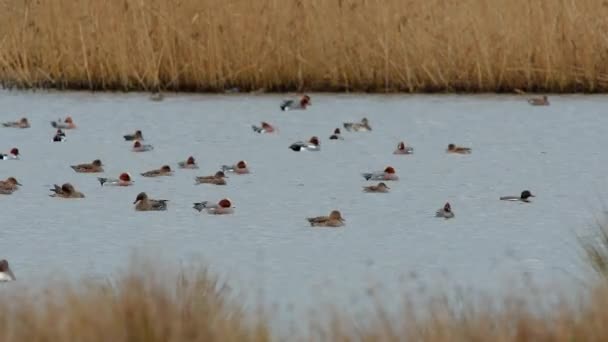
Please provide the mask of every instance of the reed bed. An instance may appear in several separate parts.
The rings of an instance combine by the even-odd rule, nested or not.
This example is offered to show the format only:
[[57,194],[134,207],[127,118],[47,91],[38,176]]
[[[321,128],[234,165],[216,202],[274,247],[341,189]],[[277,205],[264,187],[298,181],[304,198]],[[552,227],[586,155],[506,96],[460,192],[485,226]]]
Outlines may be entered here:
[[52,0],[0,0],[0,80],[5,87],[43,87],[104,90],[224,91],[228,89],[272,91],[467,92],[501,92],[514,90],[556,92],[606,92],[608,88],[608,2],[600,0],[215,0]]

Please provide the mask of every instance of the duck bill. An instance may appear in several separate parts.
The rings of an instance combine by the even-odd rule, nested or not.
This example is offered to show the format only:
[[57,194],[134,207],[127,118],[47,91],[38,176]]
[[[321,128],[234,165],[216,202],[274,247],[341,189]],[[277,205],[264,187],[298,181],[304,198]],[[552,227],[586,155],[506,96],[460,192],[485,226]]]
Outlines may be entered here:
[[138,200],[137,200],[132,203],[135,204],[136,204],[140,201]]

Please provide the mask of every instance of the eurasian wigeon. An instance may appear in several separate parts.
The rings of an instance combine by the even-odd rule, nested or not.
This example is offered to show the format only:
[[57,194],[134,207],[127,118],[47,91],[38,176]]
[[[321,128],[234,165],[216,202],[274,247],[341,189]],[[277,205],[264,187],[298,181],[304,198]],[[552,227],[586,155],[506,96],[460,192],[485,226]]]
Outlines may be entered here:
[[18,148],[12,148],[8,154],[0,154],[0,160],[15,160],[20,159],[20,153]]
[[125,172],[120,174],[118,178],[105,178],[99,177],[97,178],[101,185],[102,186],[106,185],[115,186],[129,186],[133,184],[133,182],[130,174]]
[[333,133],[329,138],[331,140],[343,140],[343,138],[341,134],[341,132],[339,128],[336,128]]
[[403,142],[399,142],[399,143],[397,146],[397,147],[393,153],[394,154],[402,155],[413,154],[414,149],[412,147],[408,146]]
[[64,183],[61,187],[55,184],[53,189],[49,190],[55,193],[48,196],[51,196],[49,197],[70,198],[85,198],[84,194],[76,190],[75,189],[72,184],[68,183]]
[[98,159],[94,160],[90,163],[86,163],[75,165],[71,165],[70,167],[75,171],[79,173],[95,173],[102,172],[104,171],[102,162]]
[[379,171],[368,173],[363,173],[362,176],[367,180],[389,181],[396,181],[400,178],[396,175],[396,173],[395,169],[391,166],[389,166],[384,169],[384,171]]
[[218,215],[231,214],[234,212],[234,206],[233,208],[232,203],[229,198],[225,198],[221,200],[216,204],[211,203],[208,201],[198,202],[193,204],[195,205],[192,207],[200,212],[205,208],[208,214]]
[[142,144],[140,141],[136,140],[133,145],[132,150],[134,152],[144,152],[153,150],[153,146],[148,144]]
[[6,282],[15,281],[16,279],[11,269],[10,268],[8,261],[4,259],[0,260],[0,282]]
[[529,198],[532,197],[536,197],[528,190],[524,190],[519,197],[517,196],[506,196],[500,197],[500,200],[513,201],[519,201],[528,203],[530,202]]
[[390,189],[384,182],[381,182],[376,185],[366,186],[363,187],[363,191],[365,192],[374,193],[388,193]]
[[9,122],[5,122],[2,124],[4,127],[17,128],[25,129],[26,128],[30,128],[30,126],[29,122],[27,118],[23,117],[18,121]]
[[290,149],[297,152],[302,151],[320,151],[320,142],[317,136],[312,136],[308,142],[297,141],[289,146]]
[[197,169],[199,168],[193,156],[189,156],[187,160],[178,162],[178,164],[179,168],[186,169]]
[[295,99],[291,99],[285,100],[281,103],[280,107],[282,111],[295,110],[302,110],[306,109],[306,107],[312,104],[310,96],[306,95],[303,95],[299,100]]
[[217,171],[215,175],[209,176],[201,176],[195,177],[196,184],[205,184],[222,185],[226,185],[226,181],[225,178],[228,178],[223,171]]
[[0,194],[3,195],[9,195],[18,190],[18,186],[21,186],[21,183],[18,182],[15,177],[10,177],[5,180],[0,181]]
[[237,174],[247,174],[250,172],[247,165],[246,161],[242,160],[233,165],[222,165],[221,170],[224,172],[231,172]]
[[160,200],[150,199],[145,192],[140,192],[137,196],[134,202],[136,211],[162,211],[167,210],[167,204],[168,200]]
[[71,116],[67,116],[62,122],[61,119],[54,121],[51,122],[52,127],[60,129],[75,129],[76,127]]
[[364,117],[361,121],[360,123],[347,122],[343,123],[343,127],[348,131],[362,132],[367,131],[371,131],[372,129],[367,118]]
[[273,126],[266,122],[261,122],[261,126],[257,127],[259,126],[252,125],[252,128],[254,132],[259,133],[271,133],[275,132],[275,128]]
[[446,150],[447,153],[467,154],[470,154],[472,151],[472,149],[467,147],[456,146],[455,144],[449,144],[447,149]]
[[531,98],[527,100],[529,104],[536,106],[546,106],[550,104],[548,99],[547,95],[543,95],[542,97],[538,98]]
[[57,130],[52,140],[54,142],[64,142],[66,139],[66,135],[61,129],[57,129]]
[[161,168],[141,173],[142,176],[147,177],[170,176],[173,175],[173,171],[171,169],[169,165],[162,165]]
[[334,210],[327,216],[323,216],[308,218],[307,219],[311,226],[316,227],[339,227],[343,226],[345,221],[342,217],[340,211]]
[[455,216],[451,208],[451,206],[449,202],[447,202],[444,206],[436,211],[436,217],[441,217],[447,219],[449,219],[455,217]]
[[144,139],[143,135],[141,130],[137,130],[132,134],[127,134],[123,136],[126,141],[141,140],[143,141]]

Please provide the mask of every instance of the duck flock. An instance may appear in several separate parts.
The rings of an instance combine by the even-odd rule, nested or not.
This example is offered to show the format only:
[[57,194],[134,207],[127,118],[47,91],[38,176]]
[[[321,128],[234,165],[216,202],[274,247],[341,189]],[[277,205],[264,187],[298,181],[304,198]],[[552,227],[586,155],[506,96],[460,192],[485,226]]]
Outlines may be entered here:
[[[247,162],[242,160],[230,165],[223,165],[216,173],[209,175],[195,176],[195,185],[205,184],[219,186],[227,185],[227,174],[245,175],[250,173]],[[388,166],[382,170],[361,174],[366,181],[376,181],[376,184],[363,186],[362,191],[368,193],[388,193],[391,189],[386,183],[398,181],[399,177],[394,167]],[[193,204],[193,209],[213,215],[228,215],[234,213],[234,206],[230,198],[223,198],[218,201],[201,201]],[[150,198],[145,192],[141,192],[136,197],[133,203],[135,211],[167,211],[168,200]],[[336,228],[345,226],[345,221],[339,209],[332,209],[328,215],[306,218],[312,227],[329,227]],[[54,185],[49,196],[61,199],[82,199],[86,196],[70,183]],[[72,117],[68,116],[64,119],[59,119],[50,123],[55,130],[52,142],[66,142],[66,131],[77,129]],[[146,143],[141,129],[123,136],[125,141],[133,142],[131,150],[135,153],[151,152],[155,147]],[[317,152],[321,150],[320,140],[316,135],[305,141],[296,141],[288,147],[295,152]],[[96,177],[101,186],[117,186],[124,187],[133,185],[133,176],[125,171],[114,178]],[[284,100],[280,105],[281,111],[304,110],[312,104],[310,95],[304,95],[299,98]],[[90,162],[70,166],[76,173],[104,173],[104,165],[101,160],[97,159]],[[22,185],[13,175],[0,181],[0,195],[10,195],[19,190]],[[372,128],[368,119],[364,118],[359,122],[344,122],[341,127],[348,132],[371,132]],[[140,177],[159,177],[173,175],[173,170],[170,165],[164,165],[159,168],[140,173]],[[0,264],[0,282],[14,281],[16,279],[10,268],[7,260],[1,259]],[[279,130],[268,122],[262,122],[258,125],[252,125],[252,130],[259,134],[273,134]],[[505,196],[498,198],[502,200],[529,203],[531,197],[536,197],[528,190],[523,190],[519,196]],[[436,211],[434,216],[445,219],[453,219],[455,215],[449,202],[447,202]],[[30,129],[29,120],[24,117],[17,121],[1,123],[4,128]],[[446,153],[461,154],[472,154],[471,148],[450,143],[446,149]],[[20,153],[18,147],[14,147],[7,153],[0,153],[0,161],[20,160]],[[393,153],[399,155],[409,155],[414,153],[414,148],[401,141],[397,145]],[[199,169],[194,156],[190,156],[186,160],[176,163],[179,169]],[[528,103],[535,106],[543,106],[550,105],[547,96],[527,99]],[[333,140],[343,140],[340,127],[335,129],[328,139]],[[159,101],[155,96],[152,100]]]

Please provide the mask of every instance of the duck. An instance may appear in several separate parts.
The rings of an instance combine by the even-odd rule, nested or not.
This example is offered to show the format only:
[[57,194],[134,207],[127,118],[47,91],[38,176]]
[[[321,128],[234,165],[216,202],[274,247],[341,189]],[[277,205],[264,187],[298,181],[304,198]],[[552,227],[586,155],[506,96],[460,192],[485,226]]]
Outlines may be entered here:
[[144,139],[143,135],[141,130],[137,130],[132,134],[127,134],[123,136],[126,141],[131,141],[138,140],[143,141]]
[[441,208],[436,211],[436,217],[442,217],[446,219],[454,218],[455,216],[451,208],[451,206],[449,202],[445,202],[447,203]]
[[190,156],[186,159],[188,160],[178,162],[178,167],[182,169],[197,169],[199,168],[193,156]]
[[329,138],[331,140],[344,140],[344,139],[341,134],[341,132],[339,128],[336,128],[333,133]]
[[222,185],[226,185],[226,181],[225,178],[228,178],[223,171],[218,171],[214,174],[216,175],[208,176],[201,176],[195,177],[195,184],[205,184]]
[[262,134],[265,133],[271,133],[275,132],[275,128],[273,126],[266,122],[261,122],[261,126],[252,125],[252,128],[254,132]]
[[312,105],[310,96],[306,95],[303,95],[299,100],[295,99],[291,99],[285,100],[281,103],[280,107],[282,111],[295,110],[305,110],[307,106]]
[[113,186],[129,186],[133,184],[132,178],[130,174],[126,172],[124,172],[120,174],[118,178],[107,178],[99,177],[97,178],[101,185],[102,186],[106,185]]
[[302,151],[320,151],[320,142],[318,138],[319,137],[314,136],[310,138],[308,142],[297,141],[289,146],[290,149],[297,152]]
[[10,268],[8,261],[4,259],[0,260],[0,282],[6,282],[15,281],[16,279],[11,269]]
[[16,178],[14,177],[10,177],[5,180],[1,180],[0,183],[0,194],[5,195],[9,195],[18,190],[18,186],[21,186],[22,184],[18,182]]
[[200,212],[205,208],[208,214],[219,215],[230,214],[234,213],[234,208],[230,199],[224,198],[216,204],[209,203],[208,201],[198,202],[193,204],[193,209],[197,210]]
[[157,102],[165,100],[164,99],[164,95],[160,92],[153,92],[149,97],[150,100],[153,101]]
[[147,177],[169,176],[173,175],[173,171],[171,169],[169,165],[164,165],[157,169],[148,171],[141,173],[142,176]]
[[5,122],[1,124],[5,127],[16,128],[26,129],[24,128],[30,128],[30,125],[28,119],[25,117],[24,117],[20,119],[21,120],[10,122]]
[[537,106],[547,106],[550,104],[548,99],[547,95],[543,95],[542,97],[538,98],[531,98],[527,99],[527,100],[530,105]]
[[62,122],[60,118],[56,121],[52,121],[51,123],[52,127],[60,129],[75,129],[76,127],[71,116],[67,116]]
[[404,155],[413,154],[414,150],[413,147],[409,146],[408,146],[402,141],[398,143],[397,147],[393,153],[393,154],[400,155]]
[[396,174],[396,173],[395,169],[391,166],[387,166],[384,170],[385,171],[379,171],[368,173],[363,173],[362,176],[367,180],[392,181],[396,181],[400,179],[399,178]]
[[524,190],[519,197],[517,196],[504,196],[500,197],[500,200],[513,201],[519,201],[523,202],[530,203],[530,202],[529,198],[534,197],[536,197],[528,190]]
[[446,150],[447,153],[466,154],[470,154],[472,151],[472,149],[467,147],[455,146],[457,145],[450,143],[452,144],[449,144]]
[[57,129],[57,130],[52,140],[54,142],[64,142],[66,139],[66,135],[61,129]]
[[308,221],[312,227],[339,227],[344,226],[344,220],[339,210],[334,210],[327,216],[322,216],[307,218],[307,222]]
[[361,121],[360,123],[347,122],[343,123],[343,127],[348,131],[361,132],[372,131],[372,129],[367,118],[364,117]]
[[49,197],[70,198],[85,198],[84,194],[78,191],[76,191],[72,184],[68,183],[64,183],[60,188],[57,184],[55,184],[53,189],[49,190],[55,193],[48,196],[51,196]]
[[167,210],[167,204],[168,200],[160,200],[150,199],[145,192],[140,192],[137,196],[134,202],[136,211],[163,211]]
[[76,172],[81,173],[97,173],[102,172],[104,171],[102,162],[98,159],[94,160],[90,163],[86,163],[74,165],[69,166]]
[[237,174],[247,174],[250,172],[247,165],[246,161],[242,160],[233,165],[222,165],[220,169],[224,172],[231,172]]
[[138,140],[136,140],[133,145],[132,150],[134,152],[143,152],[150,151],[154,149],[152,145],[147,144],[143,144]]
[[20,153],[18,148],[12,148],[8,154],[0,154],[0,160],[16,160],[20,159]]
[[366,186],[363,187],[363,191],[365,192],[374,193],[388,193],[390,189],[384,182],[381,182],[376,185]]

